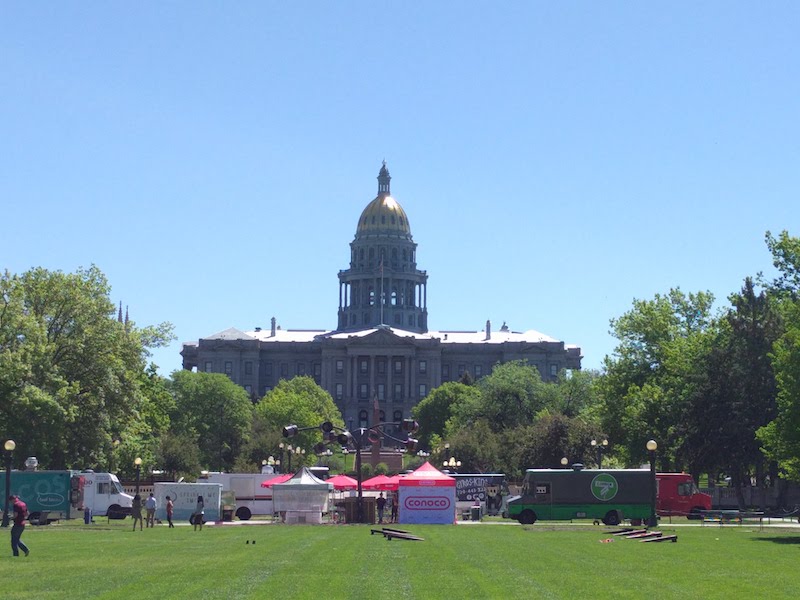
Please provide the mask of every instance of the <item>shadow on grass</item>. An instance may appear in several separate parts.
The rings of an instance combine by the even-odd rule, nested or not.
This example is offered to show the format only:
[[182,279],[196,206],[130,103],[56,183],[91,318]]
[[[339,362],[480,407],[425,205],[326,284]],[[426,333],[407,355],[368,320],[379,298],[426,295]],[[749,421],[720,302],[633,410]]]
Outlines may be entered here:
[[787,536],[785,537],[757,537],[753,539],[756,541],[765,541],[774,543],[782,545],[800,545],[800,536]]

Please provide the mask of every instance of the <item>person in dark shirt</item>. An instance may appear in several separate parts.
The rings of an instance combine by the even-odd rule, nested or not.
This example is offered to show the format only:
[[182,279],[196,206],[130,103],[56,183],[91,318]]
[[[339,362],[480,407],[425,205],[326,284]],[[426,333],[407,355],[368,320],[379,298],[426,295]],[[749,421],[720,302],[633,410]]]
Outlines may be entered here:
[[386,498],[384,496],[382,491],[376,501],[376,505],[378,514],[378,522],[383,524],[383,516],[386,502]]
[[25,520],[27,516],[27,507],[25,503],[15,495],[10,495],[9,499],[13,504],[13,525],[11,531],[11,543],[12,551],[14,556],[19,556],[19,550],[21,549],[27,558],[30,552],[28,547],[20,540],[25,528]]

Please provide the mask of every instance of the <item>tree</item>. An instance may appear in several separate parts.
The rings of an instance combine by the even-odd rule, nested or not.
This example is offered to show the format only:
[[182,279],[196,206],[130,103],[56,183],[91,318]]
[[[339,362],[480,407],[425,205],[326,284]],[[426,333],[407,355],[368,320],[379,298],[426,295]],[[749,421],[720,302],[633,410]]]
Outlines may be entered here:
[[176,371],[172,376],[171,388],[175,398],[175,412],[172,416],[173,433],[192,436],[197,442],[202,463],[220,470],[231,470],[237,458],[247,441],[251,427],[253,407],[246,391],[223,374],[183,371]]
[[601,426],[615,446],[616,452],[627,464],[637,464],[646,460],[645,442],[650,436],[659,442],[659,455],[664,469],[674,465],[682,442],[679,427],[687,400],[693,392],[697,371],[702,369],[716,323],[711,314],[713,296],[706,292],[684,294],[680,289],[673,289],[666,295],[657,294],[653,300],[635,300],[632,309],[621,317],[611,321],[612,332],[620,342],[611,357],[605,359],[606,374],[599,383],[601,402]]
[[433,435],[443,436],[447,422],[454,415],[454,408],[460,406],[477,406],[481,394],[477,388],[457,382],[447,382],[434,389],[414,407],[412,412],[419,425],[419,429],[416,436],[423,447],[430,448]]
[[511,361],[495,367],[491,373],[478,381],[477,386],[481,394],[479,402],[475,406],[459,405],[459,419],[463,425],[471,419],[484,418],[495,431],[532,423],[537,413],[548,405],[548,399],[553,398],[553,388],[542,382],[538,369],[529,365],[524,361]]
[[[295,461],[296,466],[302,466],[304,462],[316,459],[311,451],[314,445],[322,441],[322,433],[317,428],[321,423],[329,421],[338,427],[344,428],[344,423],[340,413],[329,393],[316,384],[312,377],[301,376],[286,380],[281,380],[278,385],[266,394],[256,406],[256,414],[260,417],[259,425],[266,431],[281,432],[284,426],[294,424],[301,428],[311,427],[316,429],[300,433],[289,442],[307,450],[306,457]],[[277,451],[277,442],[274,447],[263,449],[271,454]]]
[[114,307],[108,297],[110,287],[104,275],[94,266],[70,274],[36,268],[18,276],[5,272],[0,279],[0,392],[5,400],[0,407],[0,428],[17,441],[20,455],[36,455],[44,468],[108,465],[112,441],[128,423],[138,421],[144,399],[141,377],[150,348],[171,339],[171,326],[167,323],[155,328],[138,329],[133,323],[121,323],[115,317]]

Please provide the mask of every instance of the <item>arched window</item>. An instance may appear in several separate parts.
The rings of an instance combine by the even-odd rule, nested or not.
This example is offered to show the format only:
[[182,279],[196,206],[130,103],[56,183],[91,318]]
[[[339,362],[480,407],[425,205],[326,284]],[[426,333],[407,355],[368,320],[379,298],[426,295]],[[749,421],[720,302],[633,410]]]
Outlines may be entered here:
[[398,300],[398,293],[396,288],[394,288],[391,293],[391,305],[393,306],[397,306]]
[[364,260],[365,254],[364,255],[364,250],[362,247],[359,251],[359,256],[360,260]]
[[393,261],[396,261],[398,257],[397,249],[393,247],[391,255]]
[[382,215],[381,218],[381,223],[384,224],[385,224],[386,221],[385,216],[386,215]]
[[369,258],[370,260],[374,259],[375,253],[375,248],[370,248],[369,251]]
[[374,224],[376,223],[376,217],[373,215],[371,219],[371,223]]
[[393,414],[393,421],[398,422],[402,420],[403,418],[402,413],[403,412],[399,410],[395,410]]
[[385,416],[385,412],[384,410],[380,410],[379,413],[379,418],[380,422],[385,422],[386,420]]
[[402,251],[402,257],[403,261],[406,261],[407,259],[407,250],[404,248]]
[[361,410],[359,413],[359,427],[364,428],[368,427],[368,414],[366,410]]
[[395,217],[393,214],[391,217],[391,224],[394,225],[395,223]]

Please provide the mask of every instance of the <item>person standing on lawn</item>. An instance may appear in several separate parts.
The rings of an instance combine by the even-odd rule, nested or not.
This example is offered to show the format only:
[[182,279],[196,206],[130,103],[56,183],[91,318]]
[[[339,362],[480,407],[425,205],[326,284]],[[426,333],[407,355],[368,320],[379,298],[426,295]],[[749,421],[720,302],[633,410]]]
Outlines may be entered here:
[[376,504],[378,515],[378,522],[383,524],[383,516],[386,503],[386,499],[383,494],[383,492],[381,492],[376,502]]
[[15,495],[9,495],[9,501],[13,503],[13,525],[11,531],[11,544],[13,556],[19,556],[19,551],[21,548],[27,558],[29,554],[29,549],[21,540],[21,536],[25,528],[25,520],[27,516],[27,507],[25,503]]
[[157,506],[157,502],[152,491],[149,496],[145,502],[146,514],[146,526],[151,528],[154,527],[155,513]]
[[166,496],[166,512],[169,528],[174,528],[174,524],[173,524],[172,520],[174,509],[174,503],[171,499],[170,496]]
[[142,523],[142,507],[141,496],[137,493],[133,498],[132,503],[131,514],[133,521],[133,529],[135,532],[136,523],[138,519],[140,527],[140,532],[143,528]]
[[203,496],[199,494],[197,501],[196,508],[193,517],[194,530],[196,531],[199,524],[199,526],[201,531],[203,526],[204,510],[204,503]]
[[398,508],[399,500],[397,492],[392,492],[391,516],[391,521],[396,524],[398,517]]

